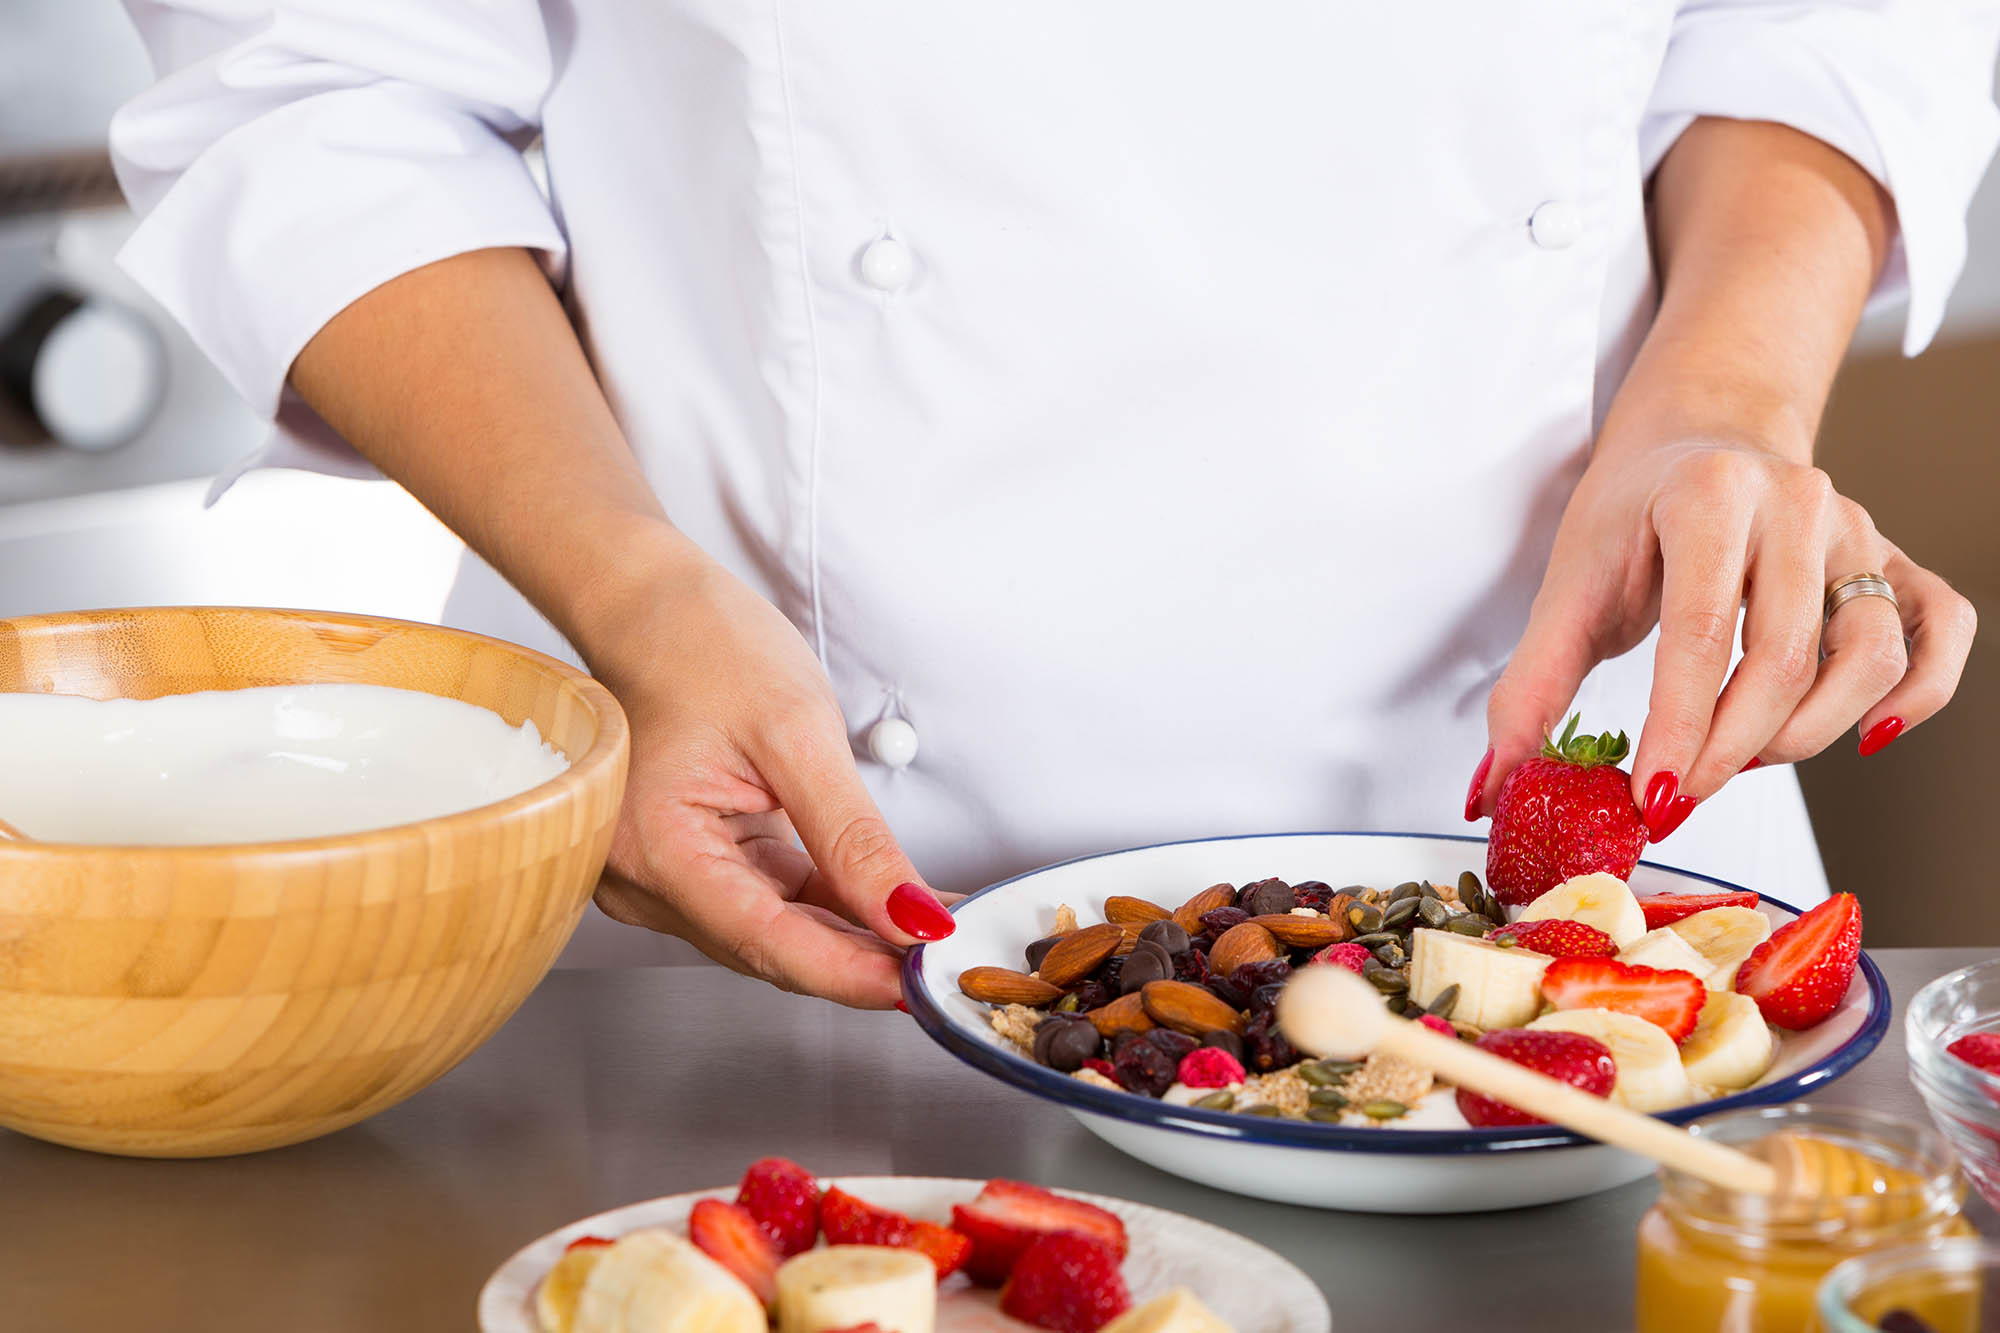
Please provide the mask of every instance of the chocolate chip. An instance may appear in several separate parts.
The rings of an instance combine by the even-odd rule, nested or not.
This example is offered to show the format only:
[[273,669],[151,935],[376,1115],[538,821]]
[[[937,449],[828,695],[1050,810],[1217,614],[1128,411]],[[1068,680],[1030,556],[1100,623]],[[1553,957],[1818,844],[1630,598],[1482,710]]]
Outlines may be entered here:
[[1223,1050],[1242,1063],[1244,1050],[1241,1038],[1235,1033],[1226,1029],[1218,1029],[1204,1034],[1201,1044],[1205,1047],[1212,1047]]
[[1170,919],[1151,921],[1140,930],[1140,941],[1160,945],[1172,958],[1178,958],[1189,949],[1191,942],[1187,932]]
[[1072,1073],[1081,1067],[1085,1060],[1097,1057],[1100,1052],[1102,1040],[1094,1025],[1086,1019],[1061,1014],[1045,1020],[1034,1029],[1033,1056],[1040,1063],[1064,1073]]
[[1036,940],[1026,947],[1025,955],[1029,972],[1037,972],[1046,956],[1061,937],[1052,936]]
[[1246,886],[1238,895],[1238,907],[1252,915],[1273,915],[1289,913],[1297,904],[1296,896],[1292,887],[1281,879],[1269,878]]
[[1160,944],[1142,939],[1130,954],[1125,958],[1119,979],[1118,987],[1121,995],[1134,993],[1150,982],[1172,979],[1175,972],[1172,958]]

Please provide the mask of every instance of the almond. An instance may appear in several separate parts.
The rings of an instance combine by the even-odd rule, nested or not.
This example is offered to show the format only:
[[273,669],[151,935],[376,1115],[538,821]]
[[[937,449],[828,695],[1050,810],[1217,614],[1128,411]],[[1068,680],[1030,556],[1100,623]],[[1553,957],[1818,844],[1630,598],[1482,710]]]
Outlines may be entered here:
[[1095,1025],[1102,1036],[1112,1038],[1125,1033],[1142,1033],[1157,1026],[1147,1013],[1140,993],[1135,992],[1121,997],[1108,1004],[1088,1012],[1085,1016]]
[[1209,965],[1214,974],[1226,978],[1245,963],[1279,958],[1283,951],[1273,933],[1255,920],[1246,920],[1230,928],[1217,938],[1209,953]]
[[1278,942],[1290,948],[1319,949],[1351,938],[1353,933],[1347,923],[1313,916],[1285,914],[1273,914],[1254,917],[1244,924],[1258,924],[1268,930]]
[[1186,902],[1172,914],[1172,920],[1191,936],[1202,934],[1201,916],[1218,908],[1234,905],[1235,889],[1231,884],[1221,883],[1204,890]]
[[1140,991],[1146,1013],[1159,1024],[1190,1036],[1200,1037],[1212,1031],[1225,1030],[1241,1034],[1246,1026],[1241,1014],[1204,987],[1187,982],[1163,980],[1149,983]]
[[1044,956],[1040,970],[1042,980],[1056,987],[1065,989],[1084,979],[1108,958],[1125,940],[1125,932],[1119,925],[1104,923],[1076,931],[1063,937]]
[[976,1001],[994,1005],[1020,1004],[1039,1007],[1052,1003],[1064,994],[1062,989],[1042,979],[1010,969],[993,966],[977,966],[960,973],[959,987],[966,996]]
[[1132,953],[1137,947],[1145,923],[1134,921],[1117,923],[1124,937],[1113,952],[1113,956],[1122,958]]
[[1104,915],[1107,921],[1120,924],[1131,922],[1142,924],[1171,917],[1168,910],[1146,900],[1131,896],[1115,895],[1106,899],[1104,906]]

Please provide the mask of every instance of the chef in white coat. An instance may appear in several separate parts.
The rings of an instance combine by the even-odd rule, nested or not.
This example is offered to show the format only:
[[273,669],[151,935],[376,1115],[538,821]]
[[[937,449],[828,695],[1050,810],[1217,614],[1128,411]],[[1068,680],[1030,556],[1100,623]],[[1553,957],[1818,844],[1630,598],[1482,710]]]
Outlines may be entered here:
[[[1575,705],[1591,726],[1634,731],[1633,788],[1664,859],[1806,902],[1826,888],[1791,763],[1850,733],[1866,750],[1931,716],[1952,693],[1974,629],[1970,605],[1883,538],[1811,463],[1812,436],[1836,366],[1866,301],[1908,300],[1907,351],[1930,340],[1964,255],[1963,210],[1996,142],[1990,90],[2000,4],[1967,0],[1307,3],[913,4],[874,0],[126,0],[161,74],[113,127],[119,173],[142,219],[123,261],[279,429],[256,463],[378,468],[410,488],[476,550],[447,617],[582,659],[620,695],[635,728],[630,791],[601,908],[785,986],[864,1006],[893,1003],[898,948],[950,930],[935,895],[1088,850],[1239,831],[1437,827],[1490,813],[1501,780]],[[1829,586],[1875,573],[1824,622]],[[1880,442],[1923,467],[1921,438]],[[522,153],[540,135],[545,183]]]

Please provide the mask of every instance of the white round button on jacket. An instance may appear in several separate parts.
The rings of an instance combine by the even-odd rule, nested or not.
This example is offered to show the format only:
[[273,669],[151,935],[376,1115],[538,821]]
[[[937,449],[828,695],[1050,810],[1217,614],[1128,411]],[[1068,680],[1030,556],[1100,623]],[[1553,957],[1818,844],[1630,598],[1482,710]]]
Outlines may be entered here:
[[1533,242],[1541,248],[1551,250],[1563,249],[1573,244],[1582,234],[1583,221],[1580,209],[1574,204],[1565,200],[1550,200],[1536,207],[1529,220],[1529,229]]
[[864,282],[881,292],[894,292],[906,286],[913,276],[914,258],[909,248],[893,238],[884,236],[869,244],[861,255],[860,269]]
[[906,769],[914,760],[918,750],[918,736],[914,727],[904,719],[891,717],[878,721],[868,732],[868,746],[871,756],[878,762],[892,769]]

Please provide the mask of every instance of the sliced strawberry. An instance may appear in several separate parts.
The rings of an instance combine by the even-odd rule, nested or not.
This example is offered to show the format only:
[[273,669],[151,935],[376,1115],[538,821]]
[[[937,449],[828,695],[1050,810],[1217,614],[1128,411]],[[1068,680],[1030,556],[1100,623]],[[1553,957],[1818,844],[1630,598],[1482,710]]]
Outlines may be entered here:
[[1639,899],[1647,930],[1653,930],[1713,908],[1734,906],[1756,908],[1760,900],[1756,893],[1747,890],[1698,894],[1657,894]]
[[2000,1074],[2000,1034],[1990,1033],[1976,1033],[1959,1038],[1947,1047],[1947,1053],[1987,1073]]
[[1755,999],[1767,1022],[1787,1030],[1806,1029],[1826,1019],[1839,1005],[1849,988],[1859,955],[1862,924],[1860,905],[1851,893],[1834,896],[1781,927],[1749,954],[1736,975],[1736,990]]
[[972,1241],[972,1252],[966,1266],[973,1279],[990,1285],[1003,1282],[1021,1253],[1039,1234],[1069,1232],[1091,1236],[1110,1246],[1122,1261],[1128,1247],[1124,1226],[1114,1213],[1030,1184],[997,1179],[989,1181],[972,1204],[954,1207],[953,1227]]
[[1131,1307],[1131,1299],[1120,1269],[1120,1257],[1110,1246],[1093,1237],[1075,1233],[1043,1234],[1021,1255],[1000,1296],[1000,1307],[1008,1316],[1056,1333],[1093,1333]]
[[769,1308],[776,1300],[776,1275],[781,1259],[775,1243],[746,1208],[718,1199],[703,1199],[695,1204],[689,1218],[689,1240],[698,1248],[743,1281],[762,1304]]
[[[1524,1029],[1505,1029],[1486,1032],[1476,1043],[1480,1049],[1564,1082],[1596,1096],[1607,1097],[1615,1084],[1616,1067],[1609,1048],[1595,1039],[1578,1033]],[[1460,1086],[1456,1093],[1457,1108],[1473,1127],[1524,1126],[1547,1123],[1541,1118]]]
[[865,1324],[851,1326],[838,1330],[828,1330],[827,1333],[886,1333],[879,1324],[871,1321]]
[[750,1212],[772,1238],[784,1258],[813,1248],[819,1233],[819,1188],[811,1172],[783,1158],[764,1158],[751,1164],[742,1178],[736,1202]]
[[973,1249],[972,1240],[952,1229],[933,1222],[912,1219],[900,1213],[871,1204],[835,1187],[828,1188],[820,1203],[822,1225],[829,1243],[887,1246],[919,1250],[933,1261],[940,1282],[965,1264]]
[[608,1247],[616,1243],[610,1238],[593,1235],[587,1235],[576,1238],[565,1246],[565,1253],[574,1250],[591,1248]]
[[1510,941],[1522,948],[1553,957],[1612,957],[1618,952],[1617,945],[1606,932],[1583,921],[1550,918],[1511,924],[1494,931],[1488,938],[1496,943]]
[[1557,1009],[1602,1009],[1634,1015],[1659,1025],[1677,1043],[1694,1030],[1707,995],[1705,983],[1692,973],[1676,969],[1659,969],[1622,963],[1610,958],[1556,958],[1543,975],[1540,992]]

